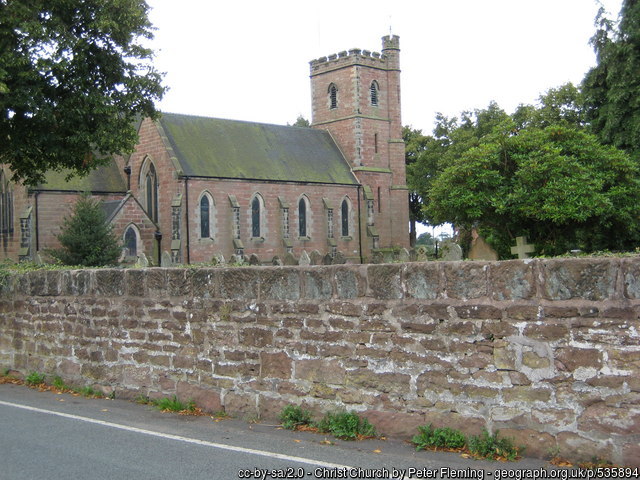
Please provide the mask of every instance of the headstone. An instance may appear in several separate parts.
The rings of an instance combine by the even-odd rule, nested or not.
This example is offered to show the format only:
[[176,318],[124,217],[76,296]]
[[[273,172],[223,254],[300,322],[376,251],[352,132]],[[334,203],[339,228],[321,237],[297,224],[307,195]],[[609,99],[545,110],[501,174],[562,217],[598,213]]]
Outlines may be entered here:
[[249,258],[249,262],[248,260],[249,265],[260,265],[260,263],[261,263],[259,258],[254,252]]
[[322,265],[323,263],[323,255],[317,250],[313,250],[310,255],[311,266],[312,265]]
[[416,262],[417,260],[417,253],[415,248],[411,248],[408,250],[409,254],[409,261],[412,262]]
[[471,232],[473,237],[469,254],[469,259],[473,260],[494,261],[498,261],[498,255],[496,251],[479,235],[475,231]]
[[398,261],[402,263],[405,263],[410,261],[410,255],[409,251],[405,248],[401,248],[399,252],[398,257]]
[[234,254],[230,257],[230,263],[234,265],[244,265],[245,263],[245,259],[244,255],[240,255]]
[[164,250],[161,256],[161,266],[164,267],[168,267],[172,266],[172,261],[171,254]]
[[516,237],[516,246],[510,248],[513,255],[517,255],[519,259],[529,258],[529,253],[534,253],[535,249],[534,245],[528,244],[525,236]]
[[346,262],[346,258],[342,252],[338,251],[334,256],[333,258],[333,262],[331,262],[335,265],[341,264],[345,264]]
[[283,264],[283,263],[282,259],[278,256],[277,255],[273,257],[272,261],[272,265],[277,266],[282,266]]
[[450,240],[449,240],[442,243],[441,248],[441,259],[445,261],[457,261],[462,260],[462,250],[460,246],[456,243]]
[[309,266],[311,262],[310,258],[306,251],[303,250],[299,260],[299,265],[304,266]]
[[428,250],[426,246],[424,245],[419,245],[416,249],[416,260],[419,262],[427,261],[428,257]]
[[292,253],[287,253],[284,258],[284,262],[283,260],[284,265],[288,265],[289,266],[294,265],[298,265],[298,261],[297,260]]
[[328,253],[323,257],[323,265],[332,265],[333,261],[333,257]]
[[135,267],[140,268],[145,268],[149,266],[149,262],[146,256],[142,251],[138,256],[137,260],[135,264]]
[[379,264],[384,263],[384,257],[383,253],[379,251],[375,251],[372,256],[372,263],[375,264]]
[[216,264],[217,265],[224,265],[225,263],[225,259],[221,252],[219,252],[215,254],[212,259],[212,263]]

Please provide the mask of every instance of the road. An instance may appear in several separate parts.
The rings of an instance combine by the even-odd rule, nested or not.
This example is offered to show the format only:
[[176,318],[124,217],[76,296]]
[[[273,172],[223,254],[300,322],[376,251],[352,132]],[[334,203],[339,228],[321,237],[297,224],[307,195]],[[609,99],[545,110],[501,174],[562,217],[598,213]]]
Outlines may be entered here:
[[[507,464],[466,459],[457,454],[434,452],[417,452],[407,443],[379,439],[356,442],[345,442],[329,438],[333,444],[323,443],[327,437],[309,432],[290,432],[273,425],[251,424],[240,420],[228,419],[216,422],[210,417],[185,416],[160,412],[153,408],[122,400],[93,399],[39,391],[22,386],[3,384],[0,388],[0,480],[57,479],[156,479],[179,480],[183,479],[232,480],[242,478],[271,478],[286,473],[292,478],[420,478],[455,478],[453,474],[463,471],[468,475],[459,478],[496,478],[495,471],[499,469],[539,469],[547,464],[542,461],[529,459]],[[356,474],[350,474],[349,467],[358,469]]]

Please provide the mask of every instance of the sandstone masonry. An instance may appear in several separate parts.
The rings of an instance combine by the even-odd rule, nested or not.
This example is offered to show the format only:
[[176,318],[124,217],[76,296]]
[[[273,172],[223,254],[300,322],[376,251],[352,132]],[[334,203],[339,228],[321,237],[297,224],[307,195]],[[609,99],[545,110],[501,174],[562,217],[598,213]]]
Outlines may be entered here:
[[450,426],[475,435],[484,427],[527,445],[527,455],[543,456],[556,447],[562,456],[574,459],[606,458],[624,465],[640,467],[640,258],[618,259],[566,259],[495,262],[451,262],[315,267],[248,267],[244,268],[39,271],[9,277],[0,294],[0,366],[25,373],[34,370],[61,375],[66,381],[100,386],[120,397],[174,395],[193,399],[202,407],[248,417],[275,418],[286,404],[299,404],[319,414],[342,407],[362,413],[384,434],[405,437],[415,434],[418,425]]

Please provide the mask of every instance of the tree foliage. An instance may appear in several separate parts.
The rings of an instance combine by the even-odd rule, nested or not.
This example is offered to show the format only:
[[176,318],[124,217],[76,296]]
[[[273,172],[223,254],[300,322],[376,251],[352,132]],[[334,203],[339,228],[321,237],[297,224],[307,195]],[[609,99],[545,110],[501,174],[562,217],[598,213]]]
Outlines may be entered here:
[[75,0],[0,0],[0,162],[10,165],[16,179],[32,185],[43,182],[45,171],[65,169],[81,174],[109,161],[110,155],[131,152],[138,140],[133,121],[139,116],[158,117],[153,103],[162,97],[161,75],[151,65],[152,52],[143,46],[144,39],[152,39],[152,27],[147,17],[149,8],[144,0]]
[[67,265],[78,266],[102,266],[116,264],[121,252],[121,247],[113,234],[111,225],[107,224],[105,214],[99,202],[85,195],[79,199],[74,208],[73,215],[64,219],[61,232],[57,237],[61,244],[61,248],[49,252],[52,256]]
[[538,106],[520,106],[513,115],[508,115],[494,103],[486,109],[463,113],[460,120],[441,117],[434,132],[441,136],[438,174],[422,194],[427,200],[424,207],[429,221],[434,224],[450,222],[465,231],[476,227],[494,247],[503,258],[510,258],[509,247],[516,236],[525,235],[536,245],[538,253],[552,255],[578,248],[588,251],[603,249],[631,249],[640,238],[640,226],[636,209],[640,196],[640,168],[623,151],[602,144],[597,137],[586,130],[581,113],[579,90],[567,84],[540,97]]
[[637,157],[640,152],[640,0],[623,0],[619,19],[617,23],[605,17],[604,9],[601,9],[596,20],[598,28],[591,41],[597,56],[597,65],[588,72],[583,81],[582,87],[585,97],[587,118],[593,130],[603,142],[625,150]]

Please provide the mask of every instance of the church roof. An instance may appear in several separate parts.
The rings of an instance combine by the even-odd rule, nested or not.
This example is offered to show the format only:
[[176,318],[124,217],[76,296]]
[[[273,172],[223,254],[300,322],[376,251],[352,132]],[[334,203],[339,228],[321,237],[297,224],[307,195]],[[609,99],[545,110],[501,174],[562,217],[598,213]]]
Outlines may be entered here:
[[165,140],[172,149],[182,174],[188,176],[222,178],[357,185],[357,181],[344,157],[328,132],[315,129],[173,114],[163,114],[159,121]]
[[74,176],[67,181],[66,178],[71,170],[52,171],[48,171],[45,176],[45,183],[38,185],[35,190],[44,191],[92,192],[111,193],[121,193],[126,192],[127,188],[125,181],[119,171],[116,162],[112,161],[91,171],[86,176]]

